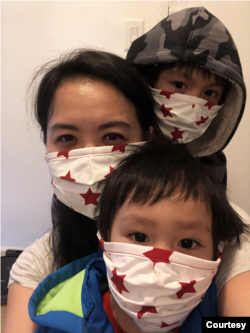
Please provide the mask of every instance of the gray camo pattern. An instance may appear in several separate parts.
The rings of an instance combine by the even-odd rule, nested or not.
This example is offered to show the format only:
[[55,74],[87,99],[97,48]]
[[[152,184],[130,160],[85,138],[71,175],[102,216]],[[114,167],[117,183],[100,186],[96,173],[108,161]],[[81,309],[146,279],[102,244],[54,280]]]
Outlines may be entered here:
[[228,78],[238,83],[245,92],[245,85],[243,79],[241,66],[239,56],[234,42],[229,32],[223,24],[213,15],[203,7],[196,7],[194,8],[187,8],[172,14],[157,24],[156,26],[133,42],[127,54],[127,60],[136,65],[156,64],[160,62],[173,62],[177,61],[192,62],[207,68]]

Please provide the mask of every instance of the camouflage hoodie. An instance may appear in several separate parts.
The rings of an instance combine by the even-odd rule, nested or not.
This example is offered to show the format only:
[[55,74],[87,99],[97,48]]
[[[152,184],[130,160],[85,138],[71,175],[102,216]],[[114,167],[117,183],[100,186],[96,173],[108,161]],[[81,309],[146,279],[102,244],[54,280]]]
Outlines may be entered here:
[[188,147],[192,154],[199,157],[213,154],[225,148],[233,136],[239,124],[244,110],[246,98],[246,90],[243,78],[240,60],[235,44],[230,34],[224,25],[214,16],[203,7],[197,7],[193,8],[189,8],[173,13],[164,19],[148,32],[133,42],[127,54],[127,60],[137,66],[142,66],[152,64],[176,62],[176,61],[187,62],[191,62],[208,69],[223,77],[228,79],[232,84],[223,107],[218,114],[213,120],[206,132],[200,137],[187,144]]

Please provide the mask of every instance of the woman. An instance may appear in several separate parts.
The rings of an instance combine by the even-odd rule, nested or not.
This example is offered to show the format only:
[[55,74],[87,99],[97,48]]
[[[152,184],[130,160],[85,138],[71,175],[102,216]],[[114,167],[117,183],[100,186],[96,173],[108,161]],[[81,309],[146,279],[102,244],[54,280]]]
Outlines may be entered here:
[[[47,151],[46,158],[55,152],[61,152],[63,163],[71,160],[62,155],[67,151],[76,151],[82,148],[109,146],[118,145],[117,156],[118,160],[124,157],[122,151],[127,144],[151,140],[154,122],[153,100],[148,86],[134,68],[124,60],[114,55],[104,52],[85,50],[78,50],[57,61],[44,66],[35,75],[32,85],[42,76],[39,86],[34,95],[34,106],[36,117],[40,125]],[[5,332],[23,332],[27,333],[35,331],[35,324],[30,321],[27,308],[28,300],[36,286],[51,272],[78,258],[88,255],[98,250],[98,244],[96,222],[92,218],[99,214],[88,210],[93,204],[84,203],[83,197],[78,196],[82,201],[82,207],[86,207],[88,211],[74,210],[70,208],[75,203],[66,205],[65,195],[57,192],[59,187],[55,181],[55,175],[51,169],[52,184],[57,196],[52,197],[52,217],[53,227],[51,235],[46,234],[25,250],[12,268],[9,285],[8,306],[5,328]],[[97,185],[102,187],[106,176]],[[108,148],[89,148],[103,150]],[[61,182],[69,184],[64,178]]]

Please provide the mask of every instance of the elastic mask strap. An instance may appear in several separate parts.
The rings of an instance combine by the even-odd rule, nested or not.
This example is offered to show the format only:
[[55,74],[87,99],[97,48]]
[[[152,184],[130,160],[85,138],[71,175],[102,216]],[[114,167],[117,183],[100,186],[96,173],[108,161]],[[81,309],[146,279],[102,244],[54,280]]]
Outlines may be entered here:
[[225,244],[223,241],[220,241],[218,245],[218,250],[220,253],[221,254],[222,254]]

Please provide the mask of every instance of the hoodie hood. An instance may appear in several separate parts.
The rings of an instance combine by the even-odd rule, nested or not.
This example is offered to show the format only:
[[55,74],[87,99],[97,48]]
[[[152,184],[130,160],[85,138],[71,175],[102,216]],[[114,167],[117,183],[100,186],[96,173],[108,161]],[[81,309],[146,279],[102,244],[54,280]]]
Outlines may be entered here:
[[200,137],[186,144],[191,153],[196,156],[207,156],[225,148],[233,136],[239,124],[244,110],[246,99],[246,89],[243,77],[239,56],[234,42],[229,32],[226,28],[219,20],[203,7],[196,7],[194,8],[189,8],[173,13],[164,19],[148,32],[140,37],[132,43],[127,55],[127,60],[136,66],[155,65],[162,63],[183,62],[194,63],[211,71],[229,80],[232,84],[231,88],[227,95],[223,108],[218,113],[205,133]]

